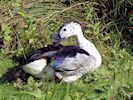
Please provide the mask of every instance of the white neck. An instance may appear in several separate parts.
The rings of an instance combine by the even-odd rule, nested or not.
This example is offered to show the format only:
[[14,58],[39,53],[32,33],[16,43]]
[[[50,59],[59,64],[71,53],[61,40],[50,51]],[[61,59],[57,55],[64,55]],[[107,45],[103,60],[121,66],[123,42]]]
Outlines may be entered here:
[[86,39],[83,35],[83,32],[81,35],[81,32],[78,36],[77,34],[77,41],[79,46],[86,51],[91,55],[97,60],[97,65],[95,66],[100,66],[101,64],[101,56],[97,49],[96,48],[93,43]]

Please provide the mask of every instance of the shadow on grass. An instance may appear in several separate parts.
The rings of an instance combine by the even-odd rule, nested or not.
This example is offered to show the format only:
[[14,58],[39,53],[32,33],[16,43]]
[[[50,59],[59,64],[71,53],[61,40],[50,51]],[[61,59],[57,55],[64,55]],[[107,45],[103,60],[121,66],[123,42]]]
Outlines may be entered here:
[[12,57],[12,59],[13,61],[19,63],[19,65],[17,66],[12,67],[14,68],[8,68],[6,73],[1,76],[0,79],[0,84],[2,84],[6,82],[10,82],[18,80],[16,79],[18,78],[25,82],[26,82],[28,78],[30,75],[28,73],[24,72],[22,68],[24,66],[21,66],[31,61],[26,60],[30,58],[30,56],[34,54],[34,52],[29,52],[31,53],[27,53],[26,56],[27,59],[24,59],[26,58],[22,56],[18,57],[14,57],[16,56]]
[[8,71],[0,77],[0,84],[2,84],[6,82],[11,82],[17,80],[17,78],[19,78],[25,82],[26,82],[29,76],[29,74],[24,72],[20,66],[15,66],[15,67],[7,69]]

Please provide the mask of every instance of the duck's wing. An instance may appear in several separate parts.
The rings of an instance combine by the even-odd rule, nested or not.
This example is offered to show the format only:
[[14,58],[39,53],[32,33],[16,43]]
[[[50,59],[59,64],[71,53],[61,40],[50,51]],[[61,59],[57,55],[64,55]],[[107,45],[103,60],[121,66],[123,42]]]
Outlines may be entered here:
[[[54,60],[51,62],[51,66],[55,68],[56,70],[61,71],[72,71],[76,69],[78,69],[78,67],[76,65],[78,64],[76,56],[80,54],[80,55],[85,54],[83,55],[89,56],[89,54],[84,50],[77,46],[66,46],[64,47],[63,47],[59,50],[58,51],[53,57],[52,59]],[[81,59],[83,58],[79,58],[77,59]]]
[[56,77],[60,78],[58,79],[62,79],[66,82],[70,82],[74,81],[79,78],[83,75],[90,71],[93,71],[91,70],[95,69],[96,60],[93,56],[89,55],[86,51],[77,46],[67,46],[63,48],[58,51],[54,56],[54,58],[52,62],[51,61],[51,66],[55,68],[55,73]]
[[46,47],[41,48],[35,51],[35,52],[30,58],[30,60],[36,60],[47,57],[50,57],[58,51],[56,50],[58,50],[63,47],[61,44],[60,44],[56,46],[53,44],[54,45],[49,45]]
[[90,54],[78,46],[65,46],[60,49],[58,51],[54,56],[53,58],[58,59],[65,59],[67,57],[74,57],[78,54],[77,53],[89,55]]

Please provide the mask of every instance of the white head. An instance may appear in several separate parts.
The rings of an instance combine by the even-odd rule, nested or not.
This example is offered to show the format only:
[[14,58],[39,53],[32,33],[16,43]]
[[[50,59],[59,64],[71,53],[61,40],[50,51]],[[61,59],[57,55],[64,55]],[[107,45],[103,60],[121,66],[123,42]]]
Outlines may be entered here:
[[59,31],[58,35],[59,33],[59,35],[62,39],[70,37],[76,35],[78,36],[83,34],[82,31],[81,25],[75,22],[69,22],[71,23],[66,23],[62,26],[60,27]]

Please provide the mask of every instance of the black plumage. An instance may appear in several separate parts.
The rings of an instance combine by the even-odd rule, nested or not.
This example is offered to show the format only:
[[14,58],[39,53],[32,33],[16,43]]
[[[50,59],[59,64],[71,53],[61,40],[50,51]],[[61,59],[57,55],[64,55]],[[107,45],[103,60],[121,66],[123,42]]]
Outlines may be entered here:
[[62,60],[66,58],[67,57],[75,57],[77,53],[89,55],[86,51],[82,49],[78,46],[65,46],[61,48],[57,51],[57,53],[52,57],[55,59],[62,59]]

